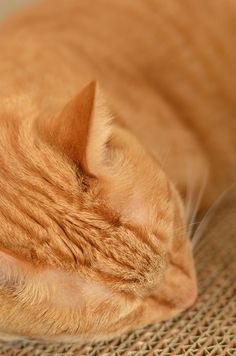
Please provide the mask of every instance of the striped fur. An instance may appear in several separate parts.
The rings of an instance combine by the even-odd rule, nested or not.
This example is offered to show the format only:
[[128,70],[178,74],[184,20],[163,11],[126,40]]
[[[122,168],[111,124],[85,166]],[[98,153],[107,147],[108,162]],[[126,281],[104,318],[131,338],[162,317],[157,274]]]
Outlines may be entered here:
[[[171,317],[192,304],[196,298],[197,288],[191,248],[186,231],[183,199],[187,196],[190,183],[192,196],[195,200],[206,173],[209,177],[201,208],[208,206],[222,190],[235,180],[235,120],[234,79],[235,71],[233,39],[235,34],[235,6],[233,0],[222,1],[208,0],[203,7],[193,0],[174,2],[155,0],[100,0],[96,1],[74,0],[49,0],[10,19],[2,26],[0,36],[0,198],[0,332],[27,337],[79,341],[107,338],[146,323]],[[110,109],[101,93],[93,83],[82,89],[88,82],[97,78],[104,89]]]

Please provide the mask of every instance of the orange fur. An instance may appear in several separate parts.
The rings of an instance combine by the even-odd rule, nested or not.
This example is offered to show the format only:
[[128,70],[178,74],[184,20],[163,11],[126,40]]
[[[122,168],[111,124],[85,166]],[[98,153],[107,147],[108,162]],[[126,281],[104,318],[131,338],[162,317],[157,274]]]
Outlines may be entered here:
[[[0,95],[0,226],[0,332],[9,335],[61,340],[84,341],[108,338],[147,323],[172,317],[193,304],[197,294],[197,285],[190,241],[187,235],[184,203],[190,184],[194,200],[202,185],[205,173],[209,176],[201,208],[208,206],[220,192],[235,180],[235,102],[232,97],[234,83],[231,79],[236,73],[233,55],[235,51],[232,45],[236,27],[233,21],[236,9],[233,0],[222,1],[208,0],[205,13],[193,0],[171,3],[158,0],[138,1],[99,0],[91,5],[90,1],[80,0],[55,1],[49,0],[12,18],[1,27],[0,42]],[[107,101],[95,82],[89,82],[97,77],[106,91]],[[220,34],[216,21],[206,14],[216,14],[222,24]]]

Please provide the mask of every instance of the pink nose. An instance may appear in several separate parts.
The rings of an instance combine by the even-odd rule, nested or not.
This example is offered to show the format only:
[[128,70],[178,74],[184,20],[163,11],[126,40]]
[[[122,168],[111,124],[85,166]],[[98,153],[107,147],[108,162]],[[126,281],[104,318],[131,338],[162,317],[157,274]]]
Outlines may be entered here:
[[192,286],[182,297],[180,302],[178,304],[178,308],[183,309],[189,308],[190,307],[194,304],[197,298],[198,293],[197,286]]

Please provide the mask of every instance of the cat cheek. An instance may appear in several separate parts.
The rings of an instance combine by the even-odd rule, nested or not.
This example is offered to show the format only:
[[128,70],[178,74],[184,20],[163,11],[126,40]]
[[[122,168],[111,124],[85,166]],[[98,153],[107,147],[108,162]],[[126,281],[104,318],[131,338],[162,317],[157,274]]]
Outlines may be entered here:
[[46,271],[41,274],[40,278],[48,289],[51,289],[51,302],[59,306],[64,306],[78,308],[83,308],[88,304],[92,305],[98,304],[108,300],[112,299],[114,293],[100,283],[91,281],[87,281],[81,277],[76,274],[69,274],[56,271]]
[[123,191],[118,197],[113,191],[108,194],[107,198],[112,207],[121,214],[124,218],[137,225],[143,227],[150,225],[151,218],[152,214],[149,203],[144,197],[140,190],[135,187],[134,191],[128,194],[124,197]]
[[144,204],[143,204],[141,199],[137,197],[137,198],[132,199],[125,208],[123,212],[124,216],[127,217],[134,223],[140,226],[146,226],[148,223],[148,214],[145,208],[144,209]]

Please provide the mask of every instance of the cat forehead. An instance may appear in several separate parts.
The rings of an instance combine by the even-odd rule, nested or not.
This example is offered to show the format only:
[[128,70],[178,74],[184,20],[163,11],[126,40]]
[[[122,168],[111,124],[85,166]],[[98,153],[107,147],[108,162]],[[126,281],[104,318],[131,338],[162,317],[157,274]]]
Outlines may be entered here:
[[1,245],[7,246],[15,252],[19,258],[22,258],[36,266],[45,265],[52,265],[65,269],[73,270],[82,262],[90,263],[96,250],[95,240],[99,241],[120,226],[119,216],[111,211],[104,203],[102,204],[90,202],[86,197],[76,196],[70,196],[66,193],[60,195],[58,191],[47,192],[39,186],[28,186],[23,189],[12,193],[12,187],[2,190],[0,205],[0,218],[1,230],[0,235]]

